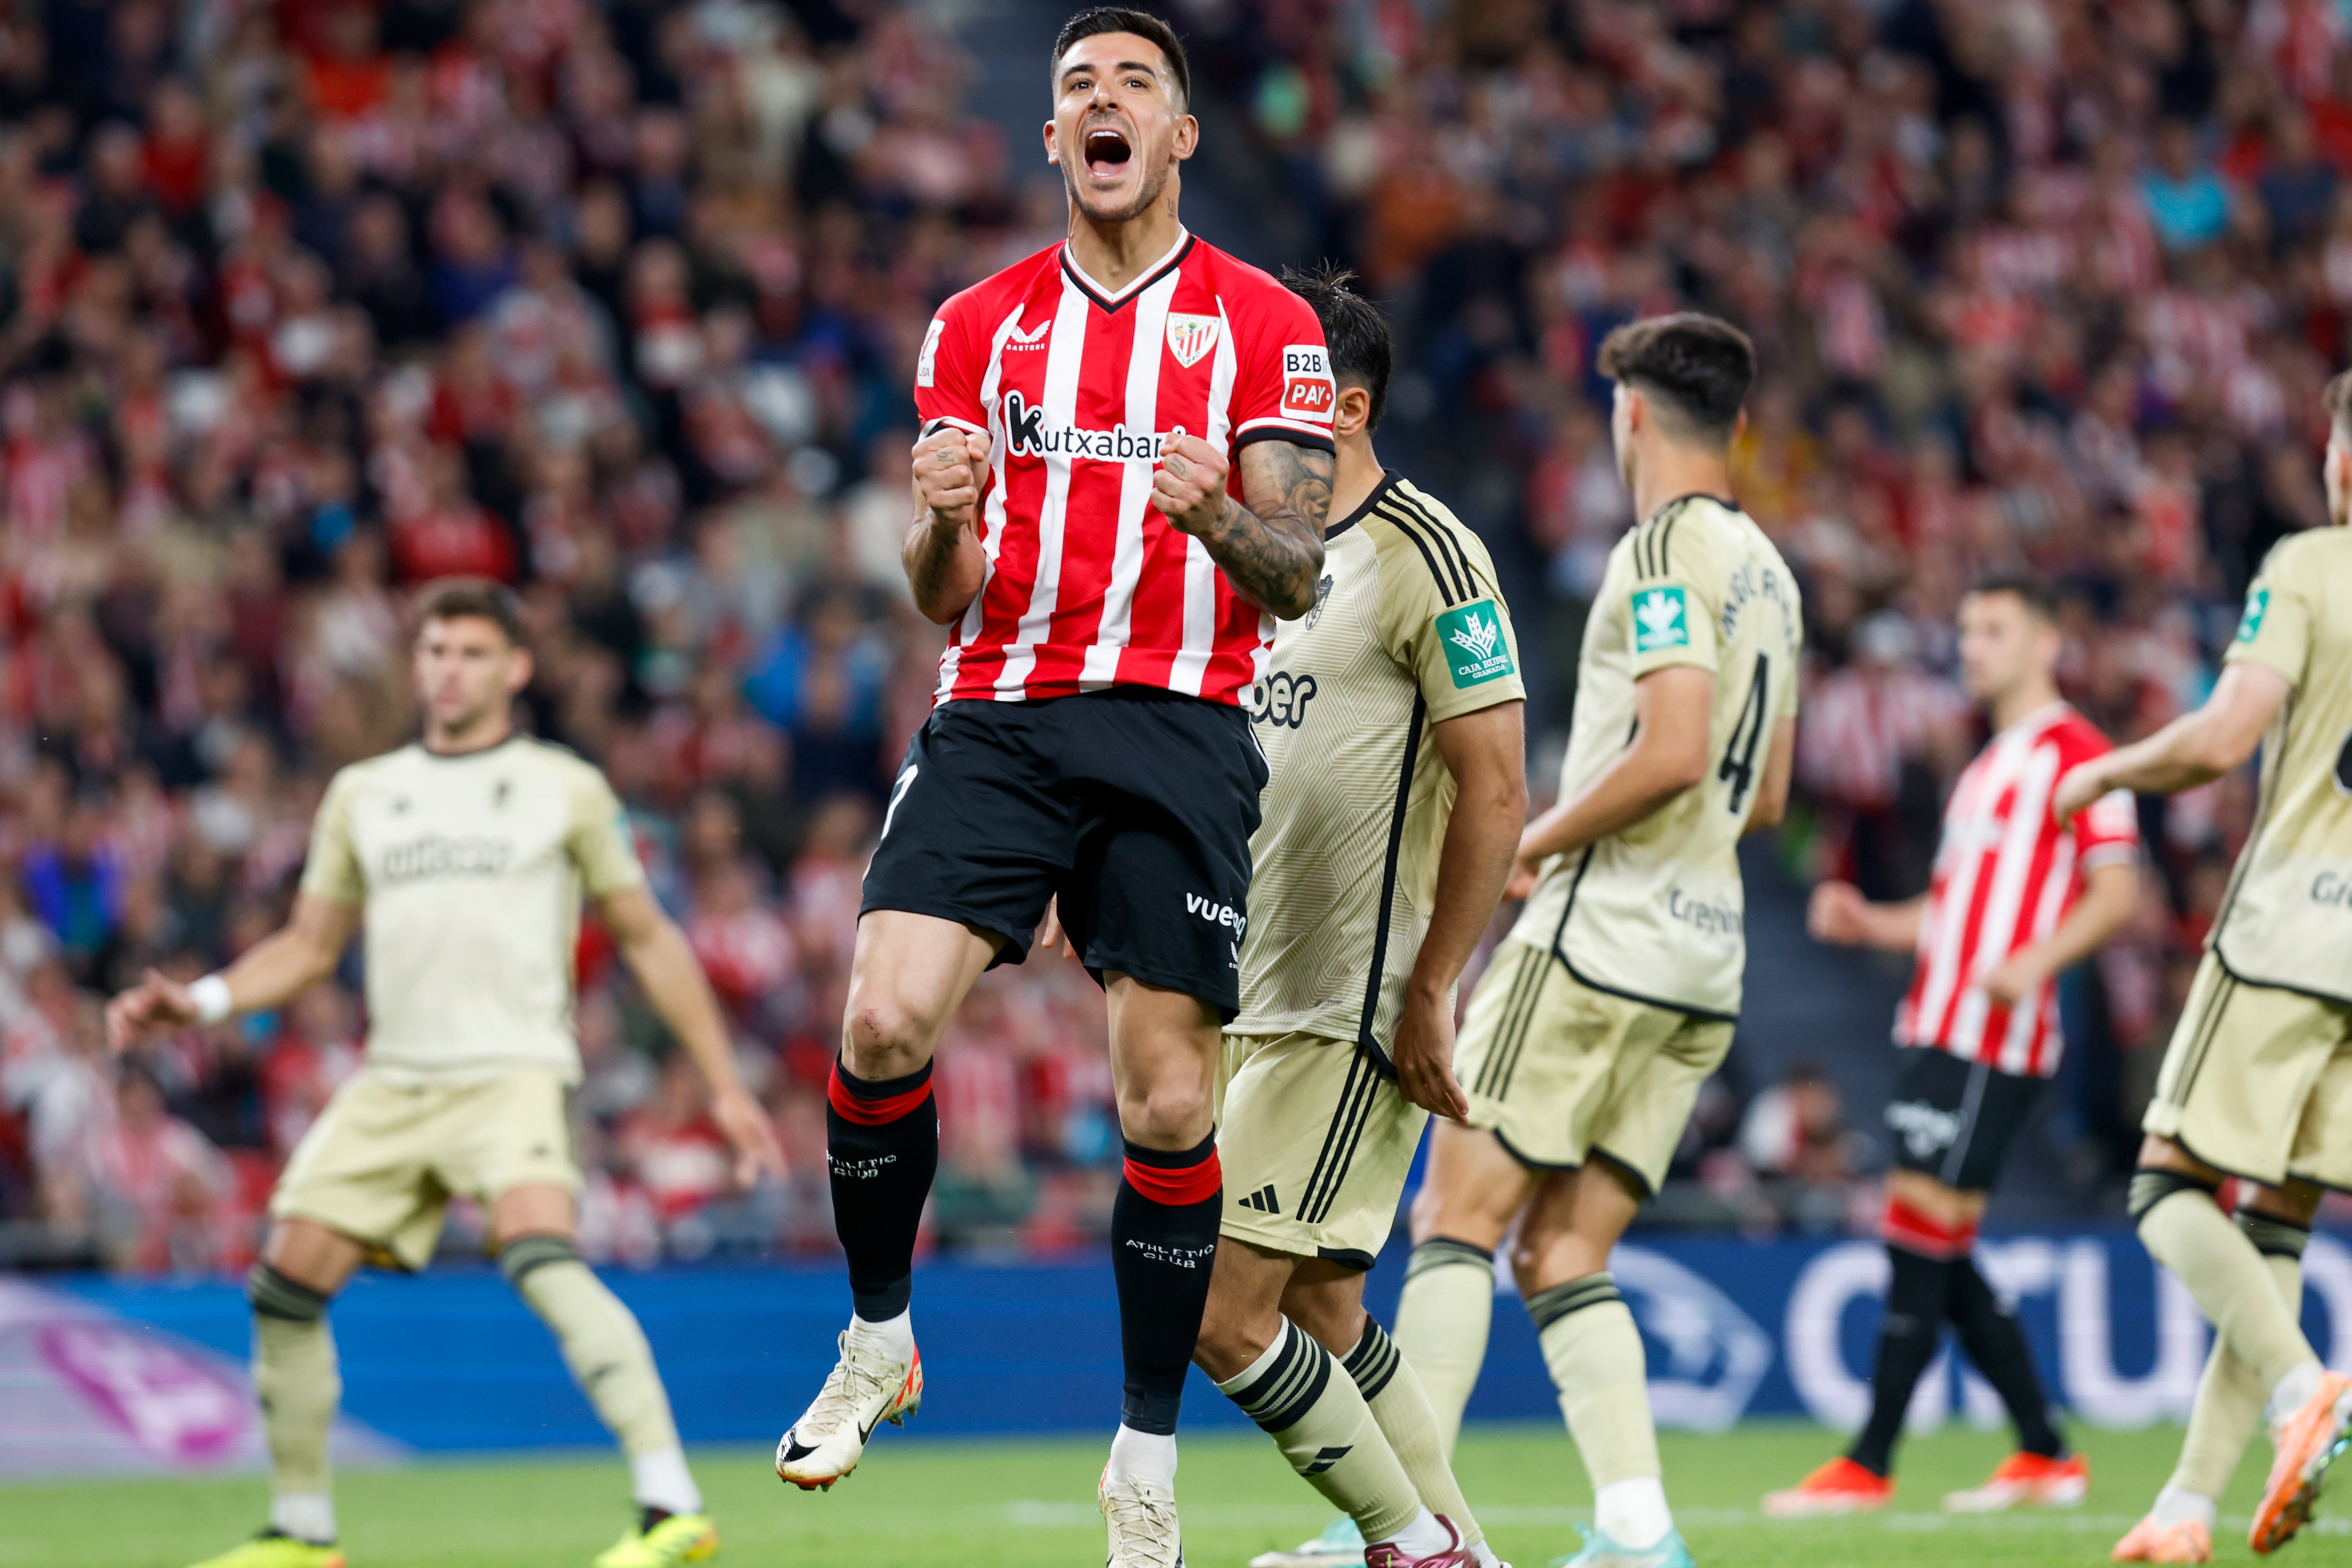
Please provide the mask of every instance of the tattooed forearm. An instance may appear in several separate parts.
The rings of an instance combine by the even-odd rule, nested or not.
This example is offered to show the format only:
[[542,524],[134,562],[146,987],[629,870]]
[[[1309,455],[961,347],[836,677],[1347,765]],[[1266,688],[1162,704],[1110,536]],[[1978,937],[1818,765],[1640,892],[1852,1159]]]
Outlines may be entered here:
[[961,616],[979,591],[985,571],[984,553],[968,526],[941,520],[918,495],[915,517],[902,547],[902,563],[918,610],[935,624],[948,624]]
[[1208,551],[1240,593],[1280,618],[1295,618],[1314,606],[1324,560],[1323,535],[1329,508],[1334,461],[1332,455],[1276,440],[1264,440],[1244,447],[1239,456],[1245,505],[1228,500],[1215,528],[1200,535]]

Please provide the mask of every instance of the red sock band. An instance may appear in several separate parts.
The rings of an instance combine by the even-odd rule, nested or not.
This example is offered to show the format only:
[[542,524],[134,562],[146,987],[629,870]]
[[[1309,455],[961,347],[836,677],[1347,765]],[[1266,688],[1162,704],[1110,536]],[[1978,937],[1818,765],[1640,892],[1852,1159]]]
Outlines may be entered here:
[[1139,1195],[1156,1204],[1171,1206],[1190,1205],[1219,1197],[1222,1190],[1222,1170],[1215,1147],[1211,1143],[1204,1157],[1196,1163],[1174,1168],[1143,1164],[1131,1155],[1124,1160],[1124,1179]]
[[1882,1237],[1890,1244],[1937,1260],[1948,1260],[1964,1254],[1972,1244],[1976,1231],[1974,1224],[1959,1227],[1950,1226],[1895,1199],[1889,1199],[1882,1222]]
[[883,1125],[897,1121],[915,1110],[931,1095],[932,1088],[929,1076],[913,1089],[900,1093],[874,1099],[860,1099],[844,1083],[837,1062],[828,1080],[827,1096],[830,1107],[847,1121],[865,1126]]

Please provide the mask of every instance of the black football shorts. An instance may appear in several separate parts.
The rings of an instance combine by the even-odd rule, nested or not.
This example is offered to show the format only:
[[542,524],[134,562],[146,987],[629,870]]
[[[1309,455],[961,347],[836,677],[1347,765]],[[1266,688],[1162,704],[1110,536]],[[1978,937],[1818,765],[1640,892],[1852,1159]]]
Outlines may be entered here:
[[1897,1167],[1921,1173],[1963,1192],[1990,1192],[2012,1143],[2025,1123],[2045,1081],[2038,1077],[2012,1074],[1931,1047],[1903,1047],[1886,1115]]
[[939,705],[912,740],[890,794],[881,838],[865,879],[861,910],[900,910],[960,921],[1005,938],[993,963],[1022,963],[1050,900],[1094,978],[1112,971],[1202,999],[1229,1022],[1239,1008],[1238,948],[1245,928],[1252,837],[1268,770],[1242,709],[1149,688],[1124,688],[1037,701],[957,700]]

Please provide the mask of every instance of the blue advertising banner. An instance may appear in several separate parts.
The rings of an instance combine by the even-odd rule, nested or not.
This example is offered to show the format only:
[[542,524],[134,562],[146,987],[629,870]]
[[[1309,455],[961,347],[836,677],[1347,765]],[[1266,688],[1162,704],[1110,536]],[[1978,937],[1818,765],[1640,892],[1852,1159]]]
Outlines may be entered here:
[[[1662,1425],[1717,1430],[1749,1416],[1809,1416],[1839,1427],[1859,1425],[1886,1271],[1876,1242],[1657,1239],[1622,1247],[1615,1271],[1644,1333],[1654,1404]],[[420,1450],[467,1450],[600,1444],[604,1438],[538,1322],[488,1268],[358,1280],[332,1311],[351,1416],[372,1433]],[[1114,1289],[1105,1261],[1047,1265],[930,1264],[917,1275],[917,1321],[927,1368],[927,1401],[913,1430],[932,1435],[1110,1431],[1119,1399]],[[2209,1339],[2187,1291],[2157,1271],[2128,1232],[1990,1239],[1979,1253],[1989,1278],[2014,1298],[2055,1394],[2088,1424],[2130,1427],[2186,1415]],[[607,1274],[646,1325],[689,1441],[772,1441],[828,1371],[846,1307],[846,1289],[836,1268],[764,1267]],[[243,1296],[234,1283],[162,1284],[79,1279],[57,1289],[18,1283],[22,1300],[42,1294],[218,1366],[241,1363],[249,1330]],[[1497,1298],[1487,1368],[1468,1412],[1472,1418],[1556,1418],[1556,1407],[1528,1320],[1512,1295]],[[2352,1250],[2322,1236],[2306,1258],[2305,1323],[2336,1365],[2352,1362]],[[1950,1355],[1923,1384],[1913,1421],[1999,1420],[1991,1392]],[[1188,1428],[1243,1425],[1231,1405],[1196,1375],[1183,1415]],[[1371,1304],[1386,1318],[1401,1284],[1403,1247],[1393,1246],[1369,1284]],[[141,1409],[138,1386],[94,1394],[107,1410]],[[135,1386],[142,1358],[113,1357]]]

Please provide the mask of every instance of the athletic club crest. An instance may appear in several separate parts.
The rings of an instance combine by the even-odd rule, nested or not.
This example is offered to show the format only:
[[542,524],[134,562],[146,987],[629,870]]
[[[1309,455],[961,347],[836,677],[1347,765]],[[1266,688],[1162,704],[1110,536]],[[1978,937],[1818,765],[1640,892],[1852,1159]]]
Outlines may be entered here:
[[1167,317],[1166,335],[1170,351],[1182,367],[1190,368],[1211,351],[1217,339],[1220,324],[1219,317],[1172,313]]

